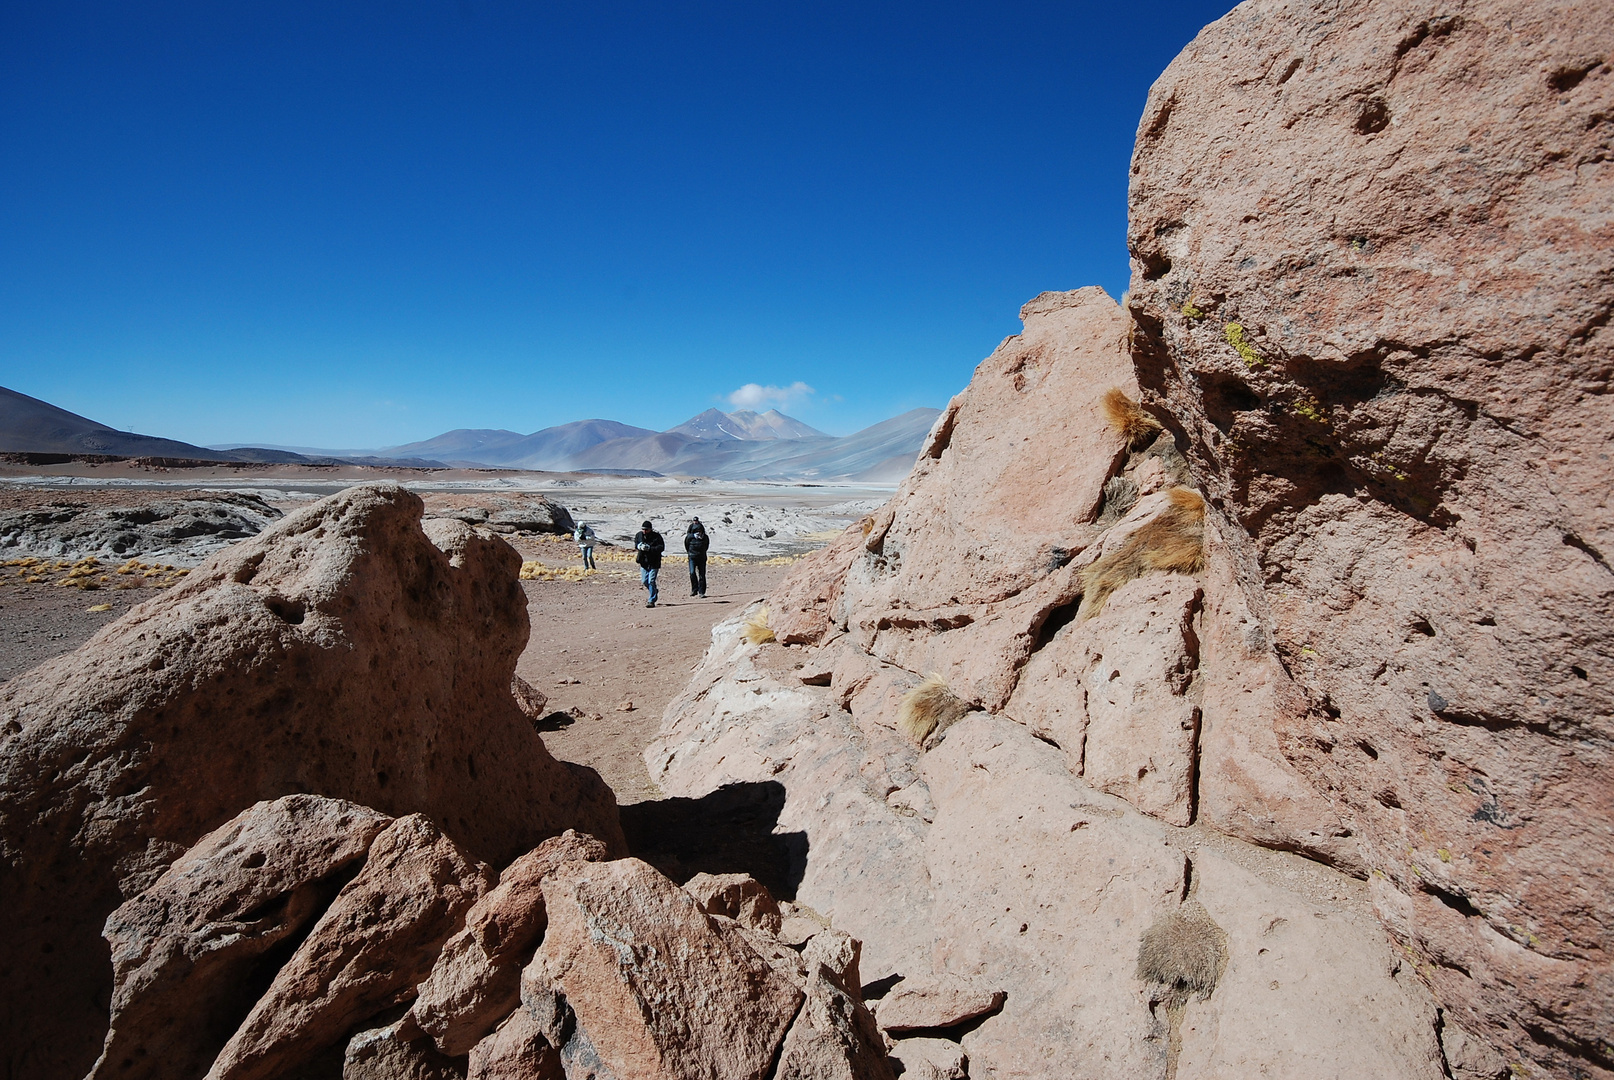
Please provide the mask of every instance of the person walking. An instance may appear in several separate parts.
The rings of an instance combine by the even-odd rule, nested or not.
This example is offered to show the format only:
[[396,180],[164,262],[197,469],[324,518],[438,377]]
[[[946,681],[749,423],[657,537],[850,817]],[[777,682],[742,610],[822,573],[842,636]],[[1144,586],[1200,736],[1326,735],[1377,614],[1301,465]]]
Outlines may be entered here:
[[687,528],[684,545],[687,555],[691,592],[691,596],[704,598],[706,594],[706,566],[710,540],[699,517],[694,517]]
[[585,570],[597,569],[593,553],[597,537],[592,527],[580,521],[576,526],[574,538],[580,550]]
[[648,591],[647,608],[655,608],[658,598],[657,580],[665,546],[664,538],[654,530],[651,520],[642,521],[641,531],[634,536],[634,543],[637,553],[636,560],[642,571],[642,581]]

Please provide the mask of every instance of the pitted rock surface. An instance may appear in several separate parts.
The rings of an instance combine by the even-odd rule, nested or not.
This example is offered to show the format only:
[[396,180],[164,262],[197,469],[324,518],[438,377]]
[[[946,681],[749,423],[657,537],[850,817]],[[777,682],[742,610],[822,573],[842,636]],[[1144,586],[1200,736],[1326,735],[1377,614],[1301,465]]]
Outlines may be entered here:
[[1151,89],[1133,159],[1129,227],[1138,378],[1148,401],[1169,411],[1222,521],[1254,613],[1299,689],[1276,731],[1284,755],[1337,803],[1368,864],[1401,897],[1382,896],[1387,921],[1417,955],[1449,1018],[1527,1070],[1614,1075],[1614,906],[1614,807],[1607,778],[1614,730],[1614,399],[1608,392],[1614,349],[1607,319],[1614,303],[1614,74],[1609,2],[1478,0],[1442,7],[1407,1],[1342,5],[1249,0],[1201,33]]
[[85,645],[0,686],[0,906],[7,914],[0,939],[0,1038],[13,1071],[50,1080],[77,1080],[91,1069],[103,1039],[108,1016],[92,1003],[113,984],[101,927],[113,909],[151,884],[176,856],[252,804],[299,791],[353,801],[393,816],[423,811],[478,857],[499,865],[568,827],[584,829],[613,845],[622,843],[613,798],[592,772],[554,761],[511,696],[510,681],[529,626],[517,555],[502,540],[481,538],[459,522],[437,522],[423,532],[420,499],[394,484],[360,486],[320,501],[218,554],[179,585],[107,626]]

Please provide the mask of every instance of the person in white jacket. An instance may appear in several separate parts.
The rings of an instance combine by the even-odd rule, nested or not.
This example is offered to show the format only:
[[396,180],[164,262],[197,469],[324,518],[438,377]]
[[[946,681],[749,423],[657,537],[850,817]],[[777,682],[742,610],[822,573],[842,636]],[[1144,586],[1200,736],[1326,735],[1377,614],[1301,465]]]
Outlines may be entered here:
[[592,527],[585,523],[577,522],[574,537],[582,556],[584,569],[596,569],[595,561],[593,552],[596,541],[596,535]]

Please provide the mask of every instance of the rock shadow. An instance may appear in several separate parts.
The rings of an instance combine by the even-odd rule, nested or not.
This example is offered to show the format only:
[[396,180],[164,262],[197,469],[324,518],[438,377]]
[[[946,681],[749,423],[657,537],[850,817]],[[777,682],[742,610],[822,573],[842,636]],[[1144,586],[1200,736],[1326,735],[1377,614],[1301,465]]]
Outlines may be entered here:
[[785,788],[776,781],[727,785],[699,799],[673,798],[621,806],[621,823],[632,855],[648,863],[673,880],[682,883],[699,873],[747,873],[763,884],[777,900],[793,900],[805,871],[808,846],[806,833],[775,831],[785,800]]

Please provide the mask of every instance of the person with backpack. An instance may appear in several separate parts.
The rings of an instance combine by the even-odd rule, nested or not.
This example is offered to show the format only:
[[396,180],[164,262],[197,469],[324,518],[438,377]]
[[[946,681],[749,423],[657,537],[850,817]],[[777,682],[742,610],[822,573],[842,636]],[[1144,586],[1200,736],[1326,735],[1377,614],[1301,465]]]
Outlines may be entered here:
[[582,556],[584,569],[588,570],[597,569],[593,553],[597,537],[592,527],[585,523],[577,522],[574,538]]
[[684,545],[687,554],[691,593],[691,597],[706,597],[706,564],[710,541],[705,529],[699,518],[694,517],[687,528]]
[[649,593],[646,608],[655,608],[658,598],[657,580],[665,546],[664,538],[654,530],[651,520],[644,520],[640,532],[635,534],[634,543],[637,552],[636,561],[642,571],[642,580]]

